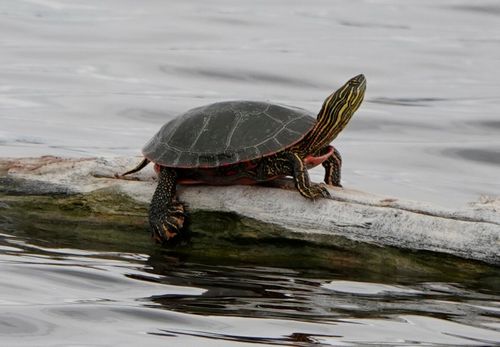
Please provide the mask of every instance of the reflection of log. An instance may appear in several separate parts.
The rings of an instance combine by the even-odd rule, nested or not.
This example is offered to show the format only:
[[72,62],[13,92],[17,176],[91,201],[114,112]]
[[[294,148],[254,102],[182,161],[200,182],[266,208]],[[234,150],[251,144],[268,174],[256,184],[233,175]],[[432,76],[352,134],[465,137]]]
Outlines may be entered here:
[[[430,250],[493,263],[500,263],[500,200],[493,200],[477,203],[462,211],[451,211],[426,204],[379,197],[350,189],[331,189],[333,200],[322,199],[314,202],[308,201],[292,190],[252,186],[233,186],[225,187],[191,186],[179,188],[180,199],[188,203],[191,210],[203,210],[233,212],[280,226],[294,233],[294,238],[301,234],[339,235],[352,240],[418,250]],[[128,179],[117,179],[112,176],[134,166],[138,159],[115,158],[111,159],[62,159],[50,157],[27,159],[0,159],[0,175],[4,181],[12,181],[12,189],[20,193],[41,194],[56,194],[85,193],[105,188],[122,192],[141,202],[149,202],[155,187],[152,165]]]

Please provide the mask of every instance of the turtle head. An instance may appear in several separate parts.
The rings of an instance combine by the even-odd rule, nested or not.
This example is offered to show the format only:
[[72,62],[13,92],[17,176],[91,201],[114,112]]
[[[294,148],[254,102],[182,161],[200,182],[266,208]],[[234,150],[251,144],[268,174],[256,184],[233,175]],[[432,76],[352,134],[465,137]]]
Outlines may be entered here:
[[363,101],[366,88],[366,79],[362,73],[352,78],[325,100],[322,110],[328,110],[327,112],[331,113],[330,117],[336,119],[342,124],[342,126],[335,135],[336,136],[345,126],[349,121],[354,113],[359,107]]
[[334,93],[335,94],[340,91],[344,90],[348,90],[348,94],[350,92],[349,101],[355,101],[356,105],[355,111],[359,106],[363,99],[366,88],[366,79],[363,74],[359,74],[346,82],[344,86]]
[[340,88],[326,98],[318,115],[316,124],[309,134],[307,141],[309,148],[308,153],[314,153],[325,147],[334,140],[337,136],[344,128],[350,120],[355,111],[359,108],[363,100],[366,88],[366,78],[361,74],[350,79]]

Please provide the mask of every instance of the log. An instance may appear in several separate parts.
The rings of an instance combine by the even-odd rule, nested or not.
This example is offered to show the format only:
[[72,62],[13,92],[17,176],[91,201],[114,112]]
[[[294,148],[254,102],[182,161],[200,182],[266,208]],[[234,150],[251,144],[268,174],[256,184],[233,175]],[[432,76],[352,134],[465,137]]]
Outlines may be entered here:
[[[500,264],[500,198],[484,198],[460,210],[452,210],[421,202],[405,201],[399,199],[379,196],[347,188],[329,188],[333,198],[310,201],[304,198],[293,189],[257,186],[201,186],[180,186],[178,190],[180,200],[187,202],[191,211],[207,211],[230,212],[283,228],[294,238],[307,238],[313,235],[322,235],[323,243],[326,236],[332,236],[332,243],[340,237],[359,242],[416,250],[423,250],[446,253],[465,258],[478,260],[493,264]],[[104,189],[108,191],[126,195],[142,204],[149,202],[156,186],[155,180],[156,176],[151,165],[128,179],[119,179],[114,176],[135,166],[141,158],[89,158],[77,159],[46,156],[38,158],[0,158],[0,178],[11,193],[55,195],[87,194]],[[290,180],[281,183],[290,186]]]

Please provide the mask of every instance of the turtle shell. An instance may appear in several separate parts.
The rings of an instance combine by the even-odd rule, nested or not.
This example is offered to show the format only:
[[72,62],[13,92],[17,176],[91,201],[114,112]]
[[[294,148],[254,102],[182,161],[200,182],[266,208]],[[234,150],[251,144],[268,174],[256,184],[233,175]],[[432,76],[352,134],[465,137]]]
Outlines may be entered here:
[[313,126],[316,120],[310,112],[302,109],[262,102],[246,101],[229,101],[216,103],[192,109],[165,124],[159,131],[143,148],[143,153],[149,160],[162,166],[181,168],[206,168],[222,166],[255,159],[276,153],[293,145],[300,141]]

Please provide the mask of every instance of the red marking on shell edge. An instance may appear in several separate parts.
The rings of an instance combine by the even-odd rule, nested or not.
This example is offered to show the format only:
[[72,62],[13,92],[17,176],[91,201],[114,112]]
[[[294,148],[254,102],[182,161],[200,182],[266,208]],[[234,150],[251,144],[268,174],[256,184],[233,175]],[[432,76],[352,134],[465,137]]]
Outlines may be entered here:
[[197,185],[208,184],[204,181],[200,180],[186,179],[182,179],[182,178],[177,180],[177,184],[186,185]]
[[232,180],[231,179],[223,178],[211,180],[200,180],[186,179],[182,178],[177,181],[178,184],[183,185],[205,185],[218,186],[241,185],[254,185],[260,183],[254,179],[248,178],[240,178]]
[[155,163],[154,166],[154,170],[158,175],[160,172],[161,165]]
[[309,155],[304,159],[304,163],[307,167],[308,168],[312,168],[319,165],[327,159],[333,154],[334,150],[333,146],[328,146],[328,152],[320,156],[315,157],[311,155]]

